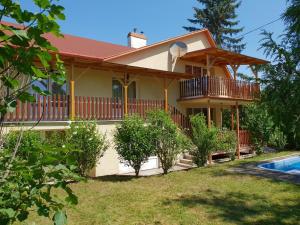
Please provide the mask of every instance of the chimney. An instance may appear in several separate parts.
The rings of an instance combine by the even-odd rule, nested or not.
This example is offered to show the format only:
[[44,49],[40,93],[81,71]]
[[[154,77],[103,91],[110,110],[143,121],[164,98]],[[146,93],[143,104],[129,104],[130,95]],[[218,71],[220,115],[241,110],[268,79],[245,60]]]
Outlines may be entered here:
[[143,32],[138,33],[136,27],[133,32],[128,33],[128,46],[132,48],[139,48],[143,47],[147,45],[147,39]]

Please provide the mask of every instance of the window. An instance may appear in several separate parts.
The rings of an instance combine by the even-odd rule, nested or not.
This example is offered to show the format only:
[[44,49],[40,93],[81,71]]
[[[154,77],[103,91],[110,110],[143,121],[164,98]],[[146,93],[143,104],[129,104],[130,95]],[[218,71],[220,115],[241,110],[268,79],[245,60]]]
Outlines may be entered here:
[[66,95],[67,93],[67,85],[65,81],[63,85],[60,85],[56,83],[56,82],[50,79],[46,79],[42,80],[37,80],[33,82],[33,86],[34,85],[38,87],[43,91],[48,91],[52,94],[57,95]]
[[196,76],[207,76],[207,70],[206,68],[189,65],[186,65],[185,70],[186,73],[195,75]]
[[116,80],[113,80],[112,83],[112,94],[113,98],[122,98],[123,96],[123,87],[120,81]]
[[[113,98],[123,98],[123,87],[122,83],[118,80],[115,80],[115,78],[112,82],[112,94]],[[134,80],[133,83],[132,81],[128,87],[128,98],[136,98],[136,83]]]

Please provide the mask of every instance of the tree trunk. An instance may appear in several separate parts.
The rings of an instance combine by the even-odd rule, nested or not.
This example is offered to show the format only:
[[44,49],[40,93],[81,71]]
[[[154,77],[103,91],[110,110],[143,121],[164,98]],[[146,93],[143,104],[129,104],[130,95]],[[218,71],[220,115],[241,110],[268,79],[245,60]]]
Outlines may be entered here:
[[134,165],[135,175],[137,178],[139,175],[141,165],[140,167],[140,165],[136,165],[135,167]]

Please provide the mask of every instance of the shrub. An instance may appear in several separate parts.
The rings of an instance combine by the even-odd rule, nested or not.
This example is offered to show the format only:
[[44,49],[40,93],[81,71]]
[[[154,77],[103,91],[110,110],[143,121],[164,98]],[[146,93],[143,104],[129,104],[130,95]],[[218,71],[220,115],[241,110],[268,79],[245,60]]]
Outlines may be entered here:
[[145,125],[144,121],[138,116],[130,116],[132,117],[127,117],[122,121],[120,126],[118,126],[116,132],[114,136],[116,147],[117,152],[121,157],[121,161],[134,168],[136,176],[138,176],[141,167],[143,163],[147,161],[148,157],[150,157],[154,152],[154,145],[153,140],[150,134],[151,134],[149,127]]
[[271,132],[270,138],[268,143],[270,146],[280,150],[284,149],[284,148],[287,144],[287,139],[283,132],[277,127],[276,127],[272,133]]
[[206,120],[205,116],[202,114],[199,114],[192,116],[190,120],[191,121],[192,131],[192,140],[196,148],[189,153],[194,156],[193,159],[195,163],[198,167],[203,166],[204,166],[207,161],[208,156],[211,152],[217,148],[217,138],[218,130],[213,126],[212,125],[210,129],[207,127]]
[[233,160],[235,159],[235,155],[237,142],[236,132],[235,131],[225,130],[220,130],[218,131],[217,144],[217,149],[221,151],[226,152],[230,155],[231,159]]
[[155,146],[155,152],[159,159],[160,160],[164,175],[167,174],[170,168],[172,168],[176,160],[178,155],[188,148],[188,141],[187,137],[183,134],[181,132],[174,123],[168,113],[161,110],[156,110],[148,113],[147,118],[149,123],[149,127]]
[[251,141],[257,154],[261,154],[263,152],[263,148],[266,146],[269,141],[274,125],[272,119],[264,105],[252,104],[253,105],[248,105],[245,109],[245,123],[246,129],[250,131],[251,135]]
[[63,208],[65,203],[59,199],[52,193],[52,189],[63,189],[67,195],[65,199],[67,203],[73,204],[77,204],[77,198],[68,186],[68,181],[77,181],[81,178],[75,173],[76,169],[76,164],[68,149],[56,148],[47,144],[42,137],[41,132],[35,131],[16,131],[8,133],[5,138],[4,149],[1,149],[0,154],[0,224],[11,224],[18,220],[23,221],[27,219],[30,210],[35,209],[40,216],[49,217],[53,215],[53,220],[57,220],[57,217],[66,218]]
[[23,158],[23,159],[27,159],[32,153],[32,149],[40,148],[43,146],[44,140],[43,140],[41,132],[37,131],[12,131],[5,135],[4,142],[4,148],[13,152],[18,144],[18,146],[17,155]]
[[99,159],[103,155],[105,151],[108,147],[108,144],[104,135],[99,134],[97,130],[96,123],[89,121],[82,121],[78,122],[75,122],[70,125],[70,128],[67,133],[67,142],[76,150],[78,150],[74,153],[78,164],[79,172],[82,176],[86,176],[90,170],[94,168],[96,164]]

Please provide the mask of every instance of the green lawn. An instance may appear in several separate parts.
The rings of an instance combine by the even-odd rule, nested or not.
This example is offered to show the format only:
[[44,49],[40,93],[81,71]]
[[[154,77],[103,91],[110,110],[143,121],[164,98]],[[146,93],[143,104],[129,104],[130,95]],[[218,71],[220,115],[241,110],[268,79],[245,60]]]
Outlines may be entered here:
[[[142,178],[107,177],[91,180],[85,183],[73,184],[72,188],[79,197],[79,204],[75,207],[68,209],[69,224],[75,225],[109,224],[169,224],[184,224],[188,225],[197,224],[261,224],[300,224],[300,185],[244,175],[229,173],[227,169],[242,162],[259,160],[292,153],[290,151],[281,153],[264,155],[259,157],[210,167],[172,173],[165,176],[158,176]],[[51,224],[46,220],[32,215],[28,224],[34,221],[38,224]]]

